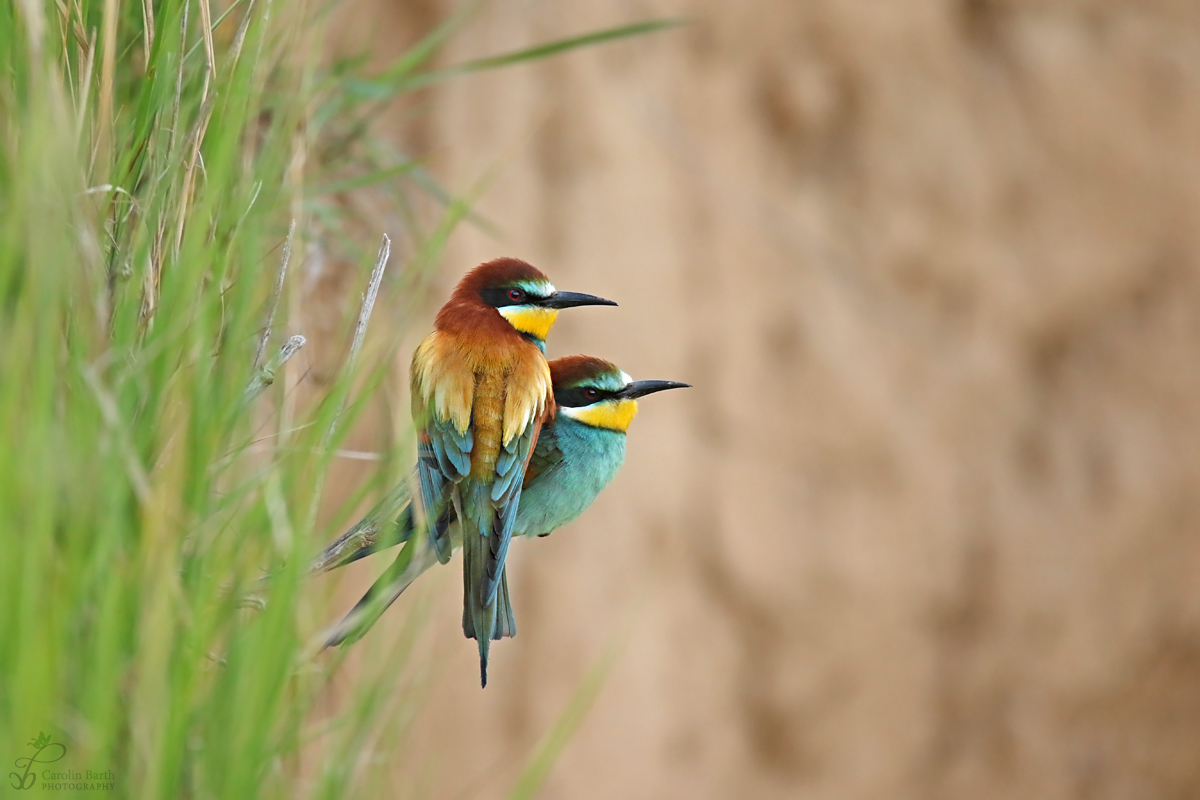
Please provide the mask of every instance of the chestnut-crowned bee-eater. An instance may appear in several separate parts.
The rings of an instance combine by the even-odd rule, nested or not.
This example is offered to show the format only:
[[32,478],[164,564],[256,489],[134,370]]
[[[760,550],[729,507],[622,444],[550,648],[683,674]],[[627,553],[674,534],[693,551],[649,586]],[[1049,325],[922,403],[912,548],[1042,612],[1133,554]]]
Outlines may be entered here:
[[[501,591],[504,564],[520,502],[527,462],[545,421],[554,414],[554,397],[543,345],[560,309],[588,305],[617,305],[611,301],[591,295],[558,291],[540,271],[518,258],[500,258],[477,266],[462,279],[435,318],[434,329],[415,351],[411,369],[412,413],[418,433],[418,472],[423,508],[433,523],[452,505],[462,525],[464,576],[464,634],[478,641],[482,685],[486,686],[487,655],[492,638],[502,636],[507,618],[507,596],[500,600],[505,609],[497,630],[497,593]],[[428,542],[439,562],[447,563],[453,550],[446,531],[431,523]]]
[[[593,502],[624,462],[626,432],[638,409],[637,398],[667,389],[684,388],[689,384],[657,380],[634,381],[612,363],[589,356],[576,355],[549,362],[556,407],[555,416],[544,423],[523,478],[523,490],[511,532],[517,536],[544,536],[577,518]],[[326,635],[329,646],[361,636],[419,575],[438,561],[430,548],[418,548],[415,555],[410,544],[341,622]],[[412,504],[405,507],[384,541],[376,542],[339,559],[321,558],[325,570],[341,566],[390,546],[410,541],[415,526]],[[498,624],[492,635],[515,635],[515,621],[507,594],[506,571],[502,571],[497,611]],[[440,536],[446,536],[454,547],[466,536],[455,523],[455,509],[447,508],[436,521]],[[338,540],[326,552],[336,552]]]

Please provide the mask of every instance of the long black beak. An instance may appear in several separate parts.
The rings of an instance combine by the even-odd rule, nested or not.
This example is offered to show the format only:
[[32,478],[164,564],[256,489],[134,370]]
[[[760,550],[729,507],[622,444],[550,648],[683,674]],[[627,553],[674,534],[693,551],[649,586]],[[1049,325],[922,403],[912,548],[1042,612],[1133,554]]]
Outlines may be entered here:
[[537,301],[536,305],[547,308],[558,309],[581,306],[595,305],[618,306],[616,302],[592,295],[573,292],[564,292],[560,291],[543,300]]
[[691,388],[690,384],[672,381],[654,380],[643,380],[632,382],[619,392],[618,396],[624,399],[633,399],[654,393],[670,389],[685,388]]

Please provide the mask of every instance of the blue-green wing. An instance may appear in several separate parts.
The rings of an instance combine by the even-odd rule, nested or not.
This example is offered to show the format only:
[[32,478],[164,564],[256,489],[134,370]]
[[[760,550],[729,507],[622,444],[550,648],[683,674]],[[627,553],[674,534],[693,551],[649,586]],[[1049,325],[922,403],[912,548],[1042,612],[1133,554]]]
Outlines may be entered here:
[[485,607],[493,602],[500,584],[519,504],[526,467],[533,447],[538,438],[542,426],[540,420],[531,424],[519,435],[503,446],[497,460],[495,477],[491,490],[491,502],[496,511],[488,544],[488,550],[485,561],[485,574],[481,589],[481,601]]
[[563,463],[563,454],[558,444],[556,425],[552,421],[544,425],[537,439],[523,478],[523,487],[527,489],[532,482],[547,473],[553,472]]
[[[448,502],[452,485],[456,484],[470,473],[471,465],[470,453],[473,447],[473,437],[470,429],[463,433],[458,432],[451,421],[431,419],[422,430],[418,439],[418,471],[423,505],[427,516],[431,520],[439,520]],[[447,529],[443,526],[433,525],[429,533],[430,544],[440,563],[444,564],[449,561],[452,551]]]

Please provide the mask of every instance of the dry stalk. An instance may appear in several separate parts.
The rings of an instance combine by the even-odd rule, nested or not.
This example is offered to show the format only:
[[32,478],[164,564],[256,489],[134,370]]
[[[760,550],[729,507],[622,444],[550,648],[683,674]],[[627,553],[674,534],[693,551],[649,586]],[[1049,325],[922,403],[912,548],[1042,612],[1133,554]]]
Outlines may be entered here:
[[282,293],[291,253],[291,248],[296,225],[295,218],[290,225],[288,235],[284,242],[280,268],[272,297],[264,330],[253,363],[253,369],[258,371],[262,357],[268,343]]
[[277,354],[257,372],[246,389],[243,396],[243,402],[248,403],[254,399],[274,383],[276,374],[306,343],[306,338],[301,335],[294,335],[282,346]]
[[[352,375],[357,359],[365,338],[365,334],[373,309],[386,265],[390,255],[390,238],[384,234],[359,315],[345,369],[347,375]],[[326,434],[322,450],[328,450],[335,434],[345,407],[345,400],[343,396]]]

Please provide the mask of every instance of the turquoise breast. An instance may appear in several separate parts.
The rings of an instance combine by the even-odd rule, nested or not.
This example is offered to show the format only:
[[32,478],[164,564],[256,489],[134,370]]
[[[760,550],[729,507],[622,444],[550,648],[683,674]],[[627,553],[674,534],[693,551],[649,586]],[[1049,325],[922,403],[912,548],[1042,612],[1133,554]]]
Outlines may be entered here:
[[625,433],[591,427],[562,414],[555,419],[554,432],[562,458],[523,490],[514,526],[514,535],[532,536],[545,535],[578,517],[614,477],[625,457]]

